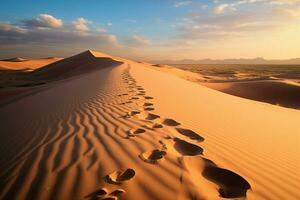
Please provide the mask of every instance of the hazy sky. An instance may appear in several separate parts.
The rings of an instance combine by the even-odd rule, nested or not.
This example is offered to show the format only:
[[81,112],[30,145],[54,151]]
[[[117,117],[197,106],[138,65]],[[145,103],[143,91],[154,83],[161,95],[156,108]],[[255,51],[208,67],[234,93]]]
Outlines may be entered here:
[[67,56],[88,49],[98,50],[115,55],[145,60],[172,59],[194,59],[211,58],[215,59],[232,58],[245,58],[260,57],[282,59],[300,57],[300,0],[189,0],[183,1],[163,0],[59,0],[1,0],[0,9],[0,58],[20,56],[26,57]]

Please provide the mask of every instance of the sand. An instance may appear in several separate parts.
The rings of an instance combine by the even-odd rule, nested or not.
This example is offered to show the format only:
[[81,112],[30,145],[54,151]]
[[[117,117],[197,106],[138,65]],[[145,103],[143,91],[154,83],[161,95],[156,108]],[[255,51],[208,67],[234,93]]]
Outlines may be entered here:
[[272,104],[286,107],[291,108],[300,109],[300,88],[299,84],[297,84],[283,80],[264,80],[260,81],[252,81],[238,82],[216,83],[200,83],[203,85],[216,90],[221,91],[225,93],[262,102],[266,102]]
[[[42,68],[38,71],[47,81],[46,85],[34,86],[36,92],[23,96],[17,96],[14,100],[0,106],[1,131],[0,136],[0,199],[150,199],[300,199],[300,161],[299,157],[300,131],[298,124],[300,117],[300,111],[235,97],[180,78],[171,73],[167,73],[156,70],[154,66],[93,52],[85,52],[72,58]],[[68,63],[75,59],[82,61],[73,72],[69,70]],[[58,72],[61,78],[55,78]]]
[[44,66],[62,59],[63,58],[52,57],[37,59],[25,59],[17,57],[17,58],[8,59],[4,60],[0,60],[0,70],[22,70],[31,71],[39,68]]
[[[176,67],[165,65],[158,65],[156,64],[154,69],[174,75],[187,80],[195,82],[207,87],[232,95],[257,101],[263,102],[288,108],[300,109],[300,92],[299,75],[297,67],[296,65],[294,74],[293,69],[289,69],[290,66],[256,66],[249,66],[250,72],[244,69],[248,66],[233,66],[230,70],[228,65],[220,66],[208,65],[205,67],[189,65],[183,65],[185,70]],[[274,68],[269,71],[271,72],[266,71],[267,67]],[[289,68],[285,71],[285,67]],[[255,74],[255,70],[257,70],[257,74]],[[222,69],[223,66],[226,70]],[[265,69],[264,73],[261,72]]]

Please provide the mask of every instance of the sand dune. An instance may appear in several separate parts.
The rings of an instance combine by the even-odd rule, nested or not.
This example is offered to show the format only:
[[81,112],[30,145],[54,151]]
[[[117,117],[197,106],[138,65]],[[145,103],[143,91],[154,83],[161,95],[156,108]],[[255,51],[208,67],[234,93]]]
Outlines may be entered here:
[[[36,71],[37,76],[52,80],[40,90],[34,93],[19,97],[12,102],[0,106],[1,131],[0,136],[0,199],[150,199],[245,199],[300,199],[299,158],[299,136],[300,130],[297,122],[300,117],[299,111],[272,106],[228,95],[156,70],[152,66],[94,52],[85,52],[76,56],[68,58]],[[144,108],[154,108],[150,112]]]
[[109,57],[108,57],[104,54],[96,53],[91,51],[87,51],[71,57],[70,57],[48,65],[38,69],[32,72],[32,74],[37,77],[35,78],[42,79],[61,79],[72,76],[79,75],[93,71],[97,70],[100,68],[102,68],[114,65],[118,65],[122,63]]
[[203,83],[201,84],[213,89],[214,89],[230,94],[241,97],[250,99],[269,103],[286,107],[300,109],[300,89],[299,85],[291,84],[287,82],[283,81],[250,81],[248,82],[243,82],[221,83]]
[[27,70],[31,71],[39,68],[49,64],[57,61],[61,59],[61,58],[52,57],[40,59],[30,59],[30,60],[17,57],[17,58],[8,59],[4,60],[0,60],[0,70]]

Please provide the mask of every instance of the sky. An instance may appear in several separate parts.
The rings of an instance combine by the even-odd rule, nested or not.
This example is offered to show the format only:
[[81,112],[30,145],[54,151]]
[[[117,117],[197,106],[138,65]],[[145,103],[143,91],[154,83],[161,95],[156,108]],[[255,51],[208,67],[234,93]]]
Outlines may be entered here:
[[284,59],[300,57],[300,0],[166,0],[49,0],[1,0],[0,25],[0,58],[17,57],[46,57],[51,56],[66,57],[88,49],[138,60],[151,61],[156,60],[205,59],[248,58],[263,57],[267,59]]

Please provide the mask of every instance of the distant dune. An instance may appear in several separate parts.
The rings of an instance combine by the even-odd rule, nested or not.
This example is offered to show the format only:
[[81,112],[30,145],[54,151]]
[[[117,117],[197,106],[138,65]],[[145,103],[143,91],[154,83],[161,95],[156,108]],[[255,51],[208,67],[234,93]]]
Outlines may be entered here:
[[4,60],[0,60],[0,70],[33,70],[37,69],[41,67],[57,61],[61,59],[61,58],[52,57],[39,59],[25,59],[17,57],[17,58],[6,59]]
[[[14,78],[19,77],[19,81],[9,80],[3,81],[0,95],[11,93],[10,98],[0,99],[0,199],[15,200],[64,200],[73,199],[92,200],[96,199],[109,200],[139,199],[143,200],[240,199],[258,200],[265,199],[280,199],[296,200],[300,199],[300,164],[299,151],[300,141],[299,110],[290,109],[233,96],[206,87],[181,77],[200,77],[192,73],[166,66],[156,66],[91,51],[86,51],[77,55],[54,62],[31,72],[10,72]],[[272,89],[277,93],[277,87],[290,90],[294,87],[285,88],[281,85],[272,85]],[[252,89],[259,86],[251,85]]]
[[300,109],[300,85],[296,85],[292,84],[282,81],[250,81],[248,82],[242,82],[220,83],[201,83],[201,84],[214,89],[233,95],[254,100],[259,101],[265,102],[286,107]]
[[195,60],[191,59],[175,60],[160,60],[152,61],[152,63],[163,64],[278,64],[282,65],[283,64],[300,65],[300,58],[296,58],[283,60],[267,60],[263,58],[245,59],[241,59],[243,58],[239,59],[225,59],[221,60],[209,59],[205,59]]
[[119,65],[123,62],[120,62],[104,55],[99,53],[90,51],[86,51],[77,55],[58,61],[38,69],[37,69],[31,73],[36,77],[40,79],[52,79],[65,78],[71,76],[77,75],[81,75],[92,71],[98,70],[102,68],[114,65]]

